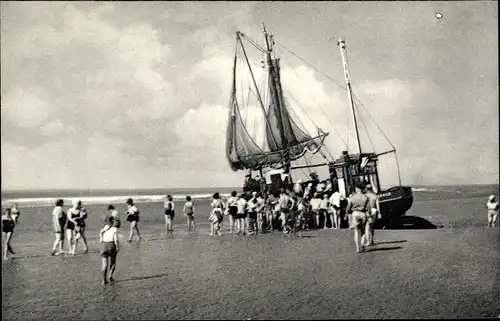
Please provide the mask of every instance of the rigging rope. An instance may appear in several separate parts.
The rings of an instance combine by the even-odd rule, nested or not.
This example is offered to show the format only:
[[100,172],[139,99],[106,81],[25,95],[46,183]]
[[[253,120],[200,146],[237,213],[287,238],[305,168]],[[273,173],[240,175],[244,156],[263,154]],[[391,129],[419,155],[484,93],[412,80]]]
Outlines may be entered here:
[[388,141],[392,148],[393,149],[395,150],[395,148],[394,146],[382,130],[374,119],[368,111],[360,101],[356,94],[353,92],[352,91],[353,96],[359,104],[365,111],[375,124],[380,132],[381,132],[385,139]]
[[343,86],[338,83],[329,76],[310,64],[302,58],[300,57],[292,51],[277,41],[275,41],[275,42],[289,52],[296,57],[323,76],[330,80],[338,86],[343,89],[346,90],[346,87]]
[[[320,109],[322,113],[328,121],[330,125],[334,130],[337,135],[345,145],[347,150],[349,151],[349,149],[348,145],[343,139],[339,133],[335,125],[331,122],[330,117],[327,116],[320,104],[318,104],[313,95],[313,101],[316,106]],[[304,84],[301,79],[296,73],[294,68],[292,68],[290,64],[288,64],[285,60],[285,62],[289,68],[293,71],[296,78],[298,78],[301,83],[304,88]],[[296,101],[298,106],[301,110],[301,111],[305,113],[303,109],[301,108],[299,103],[295,100],[289,91],[285,89],[290,96]],[[307,112],[306,114],[315,127],[318,128],[312,120],[308,115]],[[290,51],[293,54],[298,58],[303,61],[303,60],[292,52]],[[326,148],[328,152],[331,156],[331,154],[325,146],[325,150]],[[280,44],[283,47],[288,50],[287,48]],[[340,86],[344,89],[346,89],[347,88]],[[313,69],[317,70],[316,68],[312,67]],[[329,79],[333,81],[332,79],[328,77]]]
[[[363,128],[364,128],[369,141],[372,148],[375,153],[375,148],[373,144],[369,134],[367,128],[363,119],[363,117],[359,117],[360,120],[363,126]],[[356,108],[357,106],[357,104],[354,105],[356,109],[358,110],[360,109]],[[361,113],[358,114],[361,116]]]

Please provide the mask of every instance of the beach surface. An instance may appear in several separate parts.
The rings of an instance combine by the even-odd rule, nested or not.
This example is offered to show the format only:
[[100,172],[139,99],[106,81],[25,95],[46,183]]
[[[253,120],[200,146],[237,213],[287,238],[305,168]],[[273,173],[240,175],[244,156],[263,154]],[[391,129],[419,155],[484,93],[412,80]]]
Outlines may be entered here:
[[421,218],[440,228],[415,228],[376,230],[376,244],[366,253],[356,254],[351,230],[328,230],[306,231],[302,239],[286,236],[278,232],[262,235],[212,237],[208,235],[208,201],[197,201],[197,232],[188,234],[178,204],[173,235],[165,235],[161,203],[145,203],[137,205],[141,211],[140,229],[147,241],[140,244],[124,242],[128,234],[128,223],[124,222],[120,230],[122,245],[119,253],[115,282],[106,286],[101,285],[99,245],[97,234],[104,216],[103,205],[89,205],[88,235],[91,253],[56,257],[49,256],[54,237],[50,225],[50,207],[35,207],[22,209],[22,216],[12,242],[16,257],[2,264],[2,320],[45,319],[49,320],[86,319],[279,319],[435,318],[500,317],[500,228],[486,228],[485,196],[447,197],[417,198],[407,216]]

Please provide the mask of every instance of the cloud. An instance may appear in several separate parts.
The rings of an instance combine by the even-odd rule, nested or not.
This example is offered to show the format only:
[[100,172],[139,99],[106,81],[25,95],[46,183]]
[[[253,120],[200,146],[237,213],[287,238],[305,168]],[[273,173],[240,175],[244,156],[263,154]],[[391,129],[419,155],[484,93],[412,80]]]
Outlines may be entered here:
[[48,136],[53,136],[57,135],[63,131],[64,129],[64,124],[59,119],[55,119],[42,126],[42,134]]
[[17,88],[4,95],[1,102],[2,110],[2,116],[12,123],[22,128],[35,128],[43,123],[48,118],[52,111],[50,106],[34,93],[31,93],[21,88]]

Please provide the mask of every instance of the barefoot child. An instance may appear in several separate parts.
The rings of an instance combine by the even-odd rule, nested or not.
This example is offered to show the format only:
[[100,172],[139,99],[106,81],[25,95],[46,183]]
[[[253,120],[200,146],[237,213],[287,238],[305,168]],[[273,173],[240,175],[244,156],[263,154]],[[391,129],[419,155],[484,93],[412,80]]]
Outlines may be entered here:
[[184,205],[183,212],[186,217],[187,221],[188,232],[191,231],[191,226],[194,230],[195,229],[194,212],[194,205],[191,200],[191,197],[189,196],[186,197],[186,202]]
[[220,230],[220,224],[222,223],[223,217],[224,208],[224,204],[220,198],[220,196],[218,192],[213,195],[213,199],[211,203],[212,210],[209,219],[210,224],[211,222],[211,230],[209,235],[214,235],[216,234],[220,236],[222,233]]
[[167,195],[167,199],[164,204],[165,214],[165,222],[167,234],[173,232],[172,223],[173,219],[175,216],[175,209],[173,199],[171,195]]
[[102,284],[108,284],[108,272],[109,274],[109,281],[114,281],[113,277],[116,266],[116,258],[119,251],[118,230],[117,224],[119,224],[112,216],[108,216],[105,221],[106,225],[104,227],[100,232],[100,242],[102,245],[102,250],[101,254],[102,260],[102,267],[103,279]]
[[128,243],[132,242],[132,240],[134,233],[136,233],[138,238],[138,242],[139,242],[144,239],[140,236],[140,232],[138,227],[139,217],[139,211],[130,197],[126,202],[127,206],[127,221],[130,222],[130,227]]
[[488,227],[495,227],[496,222],[498,214],[499,206],[498,202],[495,201],[495,196],[491,194],[487,203],[488,215]]
[[14,254],[14,253],[11,247],[10,243],[15,226],[15,221],[11,214],[11,209],[7,208],[2,216],[2,230],[4,238],[4,260],[9,260],[8,253]]

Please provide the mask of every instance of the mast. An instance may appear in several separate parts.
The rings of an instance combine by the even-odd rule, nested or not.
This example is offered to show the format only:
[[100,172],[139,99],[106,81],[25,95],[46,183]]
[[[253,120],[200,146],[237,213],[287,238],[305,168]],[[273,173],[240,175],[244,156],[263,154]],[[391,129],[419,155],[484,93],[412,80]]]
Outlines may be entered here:
[[343,65],[346,84],[348,96],[348,99],[352,114],[353,118],[353,122],[355,131],[355,135],[357,147],[358,154],[361,154],[361,148],[358,130],[355,110],[354,107],[351,89],[350,79],[348,69],[346,49],[345,40],[339,37],[338,44],[340,48]]
[[[278,92],[275,87],[274,91],[273,89],[274,97],[274,102],[278,105],[279,113],[277,113],[278,123],[280,127],[280,137],[282,141],[285,148],[284,155],[284,163],[285,173],[289,174],[290,166],[290,161],[288,147],[289,149],[288,143],[284,131],[284,127],[282,110],[282,106],[280,106],[280,101],[278,96]],[[269,73],[273,80],[272,82],[273,86],[276,86],[276,82],[277,82],[274,65],[271,57],[271,53],[272,49],[269,41],[269,37],[267,31],[263,22],[262,23],[262,27],[265,39],[266,49],[266,55],[268,67],[270,72]]]

